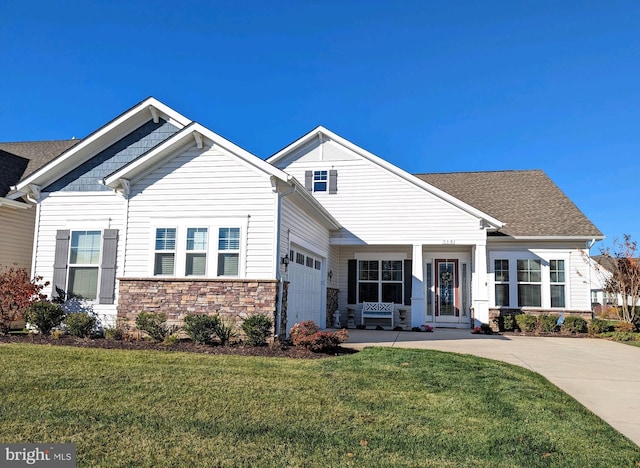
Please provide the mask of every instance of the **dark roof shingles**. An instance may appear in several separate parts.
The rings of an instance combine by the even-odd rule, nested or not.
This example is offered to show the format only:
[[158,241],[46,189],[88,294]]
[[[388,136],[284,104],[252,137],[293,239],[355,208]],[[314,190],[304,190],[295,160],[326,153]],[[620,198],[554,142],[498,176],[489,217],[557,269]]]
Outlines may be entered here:
[[34,172],[82,140],[74,139],[70,140],[36,141],[30,142],[0,142],[0,196],[5,197],[10,190],[10,187]]
[[506,224],[498,232],[508,236],[521,237],[553,236],[564,237],[599,237],[603,235],[578,208],[549,178],[542,170],[515,170],[511,171],[415,174],[422,180],[487,214]]

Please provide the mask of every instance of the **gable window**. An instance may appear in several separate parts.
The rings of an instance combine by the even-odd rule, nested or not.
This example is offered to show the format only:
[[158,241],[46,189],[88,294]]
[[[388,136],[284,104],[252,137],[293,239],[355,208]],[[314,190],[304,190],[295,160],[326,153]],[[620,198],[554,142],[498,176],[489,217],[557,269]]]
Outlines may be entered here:
[[101,231],[72,231],[69,252],[69,259],[68,282],[66,290],[67,294],[77,296],[89,300],[93,300],[97,299],[100,256],[100,251]]
[[155,235],[155,258],[154,275],[166,275],[171,276],[175,274],[176,237],[176,228],[157,228]]
[[312,170],[305,171],[305,189],[310,192],[327,192],[330,194],[337,194],[337,170],[333,169],[329,170],[318,170],[310,171]]
[[186,257],[185,276],[206,276],[206,271],[208,232],[208,228],[205,227],[201,228],[187,228]]
[[219,228],[218,249],[218,276],[238,276],[239,272],[240,237],[240,228],[234,227],[225,227],[223,228]]
[[550,260],[550,289],[551,307],[556,307],[561,308],[565,307],[565,269],[564,260]]
[[495,286],[495,305],[508,307],[510,303],[509,298],[509,260],[505,259],[496,259],[494,262]]
[[323,192],[327,191],[327,181],[328,179],[326,170],[322,171],[314,171],[313,176],[313,192]]
[[360,260],[358,263],[358,302],[391,302],[399,304],[403,304],[403,261],[399,260]]
[[542,280],[541,269],[541,261],[538,259],[517,259],[518,305],[522,307],[530,306],[531,307],[541,307],[541,284]]

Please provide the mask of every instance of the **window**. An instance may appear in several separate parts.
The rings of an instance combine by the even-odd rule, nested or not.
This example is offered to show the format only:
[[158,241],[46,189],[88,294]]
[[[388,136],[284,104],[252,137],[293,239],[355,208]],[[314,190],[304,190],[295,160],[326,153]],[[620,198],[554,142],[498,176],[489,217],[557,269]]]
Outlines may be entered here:
[[175,274],[175,262],[176,240],[176,228],[157,228],[155,238],[155,258],[154,275],[166,275],[171,276]]
[[494,261],[495,289],[495,306],[502,306],[507,307],[510,305],[509,296],[509,260],[503,259],[498,259]]
[[541,307],[541,284],[542,280],[541,269],[541,261],[538,259],[517,259],[518,302],[518,306],[523,307],[529,306],[532,307]]
[[313,192],[327,192],[327,181],[328,179],[326,170],[322,171],[313,171]]
[[68,282],[66,292],[72,295],[78,296],[84,299],[93,300],[97,299],[100,258],[101,231],[72,231],[71,236],[69,255],[69,263]]
[[301,252],[296,252],[296,258],[295,260],[297,264],[304,265],[305,263],[305,258],[304,254],[300,253]]
[[359,302],[367,301],[370,302],[391,302],[403,304],[403,262],[400,260],[362,260],[358,262],[358,282]]
[[306,266],[310,268],[313,268],[314,266],[314,259],[313,257],[307,256],[306,261]]
[[240,228],[226,227],[223,228],[219,228],[218,247],[218,276],[239,276],[239,270],[240,236]]
[[206,276],[207,245],[208,239],[208,228],[188,228],[187,231],[186,256],[185,276]]
[[560,308],[565,307],[565,269],[564,260],[550,260],[550,289],[551,307],[558,307]]

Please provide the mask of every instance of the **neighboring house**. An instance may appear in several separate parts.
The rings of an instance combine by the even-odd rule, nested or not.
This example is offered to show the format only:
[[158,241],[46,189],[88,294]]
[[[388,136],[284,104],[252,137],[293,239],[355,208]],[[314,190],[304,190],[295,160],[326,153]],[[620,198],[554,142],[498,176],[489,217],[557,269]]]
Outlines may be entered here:
[[16,265],[31,270],[34,232],[35,224],[35,211],[34,204],[21,194],[12,191],[11,186],[15,185],[26,176],[41,167],[67,149],[76,144],[79,140],[61,140],[59,141],[47,141],[4,143],[0,143],[0,267],[4,267]]
[[[38,200],[34,271],[52,282],[51,295],[58,289],[82,295],[107,322],[118,316],[132,320],[140,310],[166,312],[171,320],[179,320],[189,313],[217,312],[228,315],[270,314],[276,318],[278,332],[284,334],[296,321],[313,320],[326,326],[337,310],[344,325],[350,311],[358,323],[363,301],[394,303],[395,323],[408,327],[429,323],[436,326],[466,327],[489,322],[493,316],[516,311],[590,313],[588,266],[582,256],[588,242],[603,236],[541,171],[411,175],[320,126],[264,161],[150,97],[119,116],[22,181],[15,188]],[[401,308],[408,318],[400,323]]]
[[[614,271],[615,266],[612,262],[616,259],[603,255],[597,255],[590,258],[590,263],[591,267],[590,271],[591,299],[593,309],[597,312],[601,312],[608,307],[615,306],[619,306],[623,304],[623,299],[621,294],[616,294],[604,292],[605,285],[612,275],[611,271]],[[640,306],[640,301],[635,305]]]

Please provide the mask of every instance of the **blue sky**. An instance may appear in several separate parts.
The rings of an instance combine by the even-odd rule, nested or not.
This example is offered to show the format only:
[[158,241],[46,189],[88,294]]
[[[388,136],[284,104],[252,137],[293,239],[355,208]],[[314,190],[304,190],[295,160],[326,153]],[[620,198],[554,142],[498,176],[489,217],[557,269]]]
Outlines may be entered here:
[[608,238],[601,246],[627,233],[640,242],[639,194],[640,154],[640,2],[636,1],[361,1],[199,1],[55,2],[6,0],[0,4],[0,141],[24,141],[83,137],[144,98],[151,95],[264,159],[319,124],[412,173],[434,172],[543,169]]

